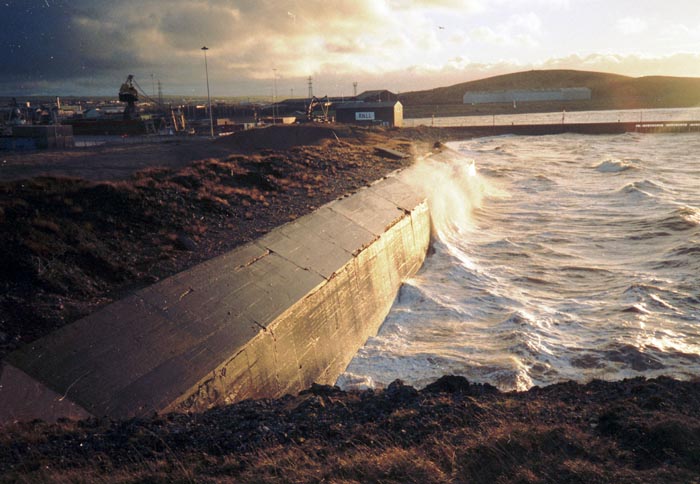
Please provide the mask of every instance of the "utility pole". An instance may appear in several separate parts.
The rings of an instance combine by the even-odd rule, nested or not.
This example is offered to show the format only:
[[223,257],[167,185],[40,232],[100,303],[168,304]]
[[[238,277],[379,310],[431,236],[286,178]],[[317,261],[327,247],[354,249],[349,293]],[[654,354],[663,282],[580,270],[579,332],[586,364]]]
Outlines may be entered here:
[[357,90],[358,82],[356,81],[354,82],[353,83],[353,94],[356,98],[357,94]]
[[213,117],[211,101],[209,83],[208,75],[207,54],[208,49],[205,45],[201,49],[204,53],[205,65],[205,69],[207,88],[207,94],[209,111],[210,127],[210,134],[211,138],[214,138]]
[[276,124],[276,96],[277,92],[276,82],[277,78],[276,73],[277,69],[273,67],[273,104],[272,108],[273,114],[273,124]]

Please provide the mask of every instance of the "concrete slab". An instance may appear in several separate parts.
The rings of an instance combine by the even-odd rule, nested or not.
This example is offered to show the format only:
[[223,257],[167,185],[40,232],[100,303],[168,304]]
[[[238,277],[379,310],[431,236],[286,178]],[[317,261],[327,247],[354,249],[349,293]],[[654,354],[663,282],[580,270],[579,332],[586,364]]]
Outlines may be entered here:
[[402,181],[397,177],[389,177],[381,182],[370,187],[370,190],[377,195],[389,201],[405,211],[411,211],[425,199],[426,195]]
[[409,154],[384,146],[378,146],[374,148],[380,155],[388,157],[394,159],[403,159],[411,157]]
[[340,217],[326,206],[313,213],[313,217],[304,217],[292,223],[288,224],[258,240],[257,244],[304,268],[315,272],[328,279],[351,259],[354,252],[360,250],[371,242],[376,236],[359,225],[344,217]]
[[320,237],[328,242],[340,247],[350,254],[354,254],[370,244],[376,239],[376,235],[359,225],[344,217],[339,217],[338,214],[326,206],[321,208],[315,212],[314,217],[305,218],[300,221],[300,226],[305,230],[309,232],[317,233]]
[[354,223],[362,227],[377,236],[382,234],[397,220],[405,214],[397,205],[379,196],[370,189],[361,189],[350,197],[338,200],[329,204],[329,209],[344,216]]
[[3,362],[0,366],[0,422],[11,423],[32,420],[38,416],[49,421],[54,421],[60,418],[85,419],[92,416],[89,412],[67,399],[65,395],[60,395],[12,365]]

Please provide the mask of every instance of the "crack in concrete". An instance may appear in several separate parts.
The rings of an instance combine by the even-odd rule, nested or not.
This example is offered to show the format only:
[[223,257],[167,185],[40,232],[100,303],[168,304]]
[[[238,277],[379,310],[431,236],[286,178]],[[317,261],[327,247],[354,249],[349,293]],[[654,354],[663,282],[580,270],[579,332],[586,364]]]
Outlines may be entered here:
[[313,273],[319,276],[325,281],[329,281],[332,276],[327,277],[315,270],[311,268],[302,266],[296,262],[288,258],[283,255],[272,250],[273,249],[266,248],[270,254],[274,254],[298,268],[307,272]]
[[239,270],[243,268],[251,266],[251,265],[265,257],[269,256],[272,252],[269,248],[260,246],[256,244],[258,247],[262,247],[265,251],[265,253],[261,255],[255,257],[244,264],[238,266],[233,270]]

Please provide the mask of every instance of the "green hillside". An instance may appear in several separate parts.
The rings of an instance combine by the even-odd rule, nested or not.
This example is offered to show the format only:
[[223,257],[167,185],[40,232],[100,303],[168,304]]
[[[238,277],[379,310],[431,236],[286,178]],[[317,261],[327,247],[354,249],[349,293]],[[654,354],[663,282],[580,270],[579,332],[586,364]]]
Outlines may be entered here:
[[482,111],[489,110],[489,106],[495,111],[503,110],[494,105],[481,105],[477,108],[464,106],[461,101],[466,91],[496,91],[514,89],[549,89],[571,87],[589,87],[592,92],[592,99],[588,101],[523,103],[518,111],[538,111],[552,109],[627,109],[700,106],[700,78],[690,78],[659,76],[650,76],[637,78],[606,73],[571,70],[532,70],[487,78],[429,90],[401,93],[401,101],[410,111],[415,110],[421,106],[430,106],[444,114],[451,110],[445,105],[452,105],[457,111]]

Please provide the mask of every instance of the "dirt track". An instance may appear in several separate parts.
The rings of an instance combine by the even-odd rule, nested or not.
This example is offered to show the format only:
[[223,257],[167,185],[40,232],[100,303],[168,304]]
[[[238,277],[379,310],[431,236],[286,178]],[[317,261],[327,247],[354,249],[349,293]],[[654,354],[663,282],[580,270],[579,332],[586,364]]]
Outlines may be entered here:
[[0,153],[0,181],[18,180],[40,176],[59,176],[80,178],[88,180],[126,180],[136,171],[156,166],[178,169],[196,160],[226,156],[231,150],[205,139],[188,139],[167,141],[168,142],[121,145],[109,145],[69,150],[60,150],[9,153],[5,152]]

